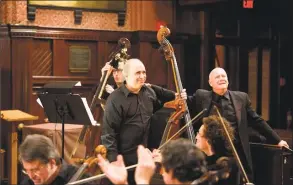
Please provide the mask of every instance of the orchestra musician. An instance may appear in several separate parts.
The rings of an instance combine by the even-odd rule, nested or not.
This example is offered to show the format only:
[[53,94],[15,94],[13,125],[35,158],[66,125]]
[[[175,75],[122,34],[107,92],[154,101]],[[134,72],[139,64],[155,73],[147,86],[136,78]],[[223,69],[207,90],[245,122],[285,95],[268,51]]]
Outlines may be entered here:
[[[25,185],[35,185],[40,184],[55,185],[59,185],[68,183],[70,179],[75,173],[78,169],[74,166],[66,163],[63,159],[61,159],[60,155],[50,139],[42,135],[35,134],[33,135],[28,135],[22,143],[19,148],[19,159],[21,163],[23,168],[22,172],[26,175],[20,184]],[[94,182],[90,184],[95,184]]]
[[[165,184],[190,184],[201,177],[207,172],[207,168],[204,154],[190,141],[186,139],[181,138],[179,139],[171,141],[164,146],[161,151],[162,162],[162,166],[163,170],[162,174]],[[135,179],[137,184],[150,184],[151,177],[154,173],[155,169],[155,164],[150,151],[142,146],[139,146],[137,151],[138,155],[138,162],[137,167],[135,173]],[[99,159],[99,164],[101,168],[110,180],[115,184],[128,184],[127,179],[127,172],[123,160],[123,158],[120,154],[117,158],[116,163],[110,163],[101,157]]]
[[[103,120],[101,139],[103,145],[106,146],[108,152],[107,157],[110,162],[115,161],[118,154],[122,155],[127,166],[132,165],[137,163],[137,155],[136,151],[139,144],[146,146],[147,142],[149,129],[149,120],[153,113],[159,107],[165,102],[175,99],[175,92],[153,85],[145,85],[146,77],[146,70],[144,64],[138,59],[130,59],[125,63],[123,70],[123,74],[126,81],[123,85],[110,94],[107,100]],[[134,171],[129,170],[128,175],[130,185],[131,184],[135,184],[134,177]],[[186,93],[182,92],[181,96],[187,97]],[[157,87],[156,91],[152,90]]]
[[268,139],[272,140],[276,145],[288,147],[288,145],[285,141],[281,140],[277,134],[253,109],[249,98],[247,94],[243,92],[236,91],[232,91],[228,90],[229,81],[225,70],[221,68],[215,68],[210,72],[209,77],[209,84],[213,91],[202,90],[204,89],[198,89],[193,95],[188,97],[189,106],[195,113],[200,111],[205,108],[209,109],[207,115],[213,114],[212,109],[214,105],[220,106],[218,107],[223,117],[226,118],[234,129],[235,133],[235,137],[234,144],[241,160],[247,173],[251,181],[252,177],[252,165],[249,142],[248,133],[248,124]]
[[[106,84],[105,89],[105,91],[109,94],[111,94],[114,90],[122,85],[125,79],[124,80],[123,71],[122,73],[124,64],[121,62],[119,62],[119,64],[117,68],[118,69],[114,68],[113,69],[112,74],[115,84],[112,86],[108,84]],[[110,70],[111,66],[112,67],[108,61],[102,69],[101,68],[101,72],[103,75],[106,71]]]
[[[196,146],[205,153],[208,167],[209,170],[217,170],[216,165],[217,160],[222,157],[233,157],[232,152],[232,147],[229,142],[228,138],[222,125],[219,116],[212,115],[207,117],[203,118],[202,124],[196,136]],[[234,165],[230,167],[230,174],[228,179],[219,180],[216,185],[235,185],[239,183],[238,169],[234,160]],[[224,117],[223,121],[230,137],[234,141],[234,130],[232,126],[228,122]]]

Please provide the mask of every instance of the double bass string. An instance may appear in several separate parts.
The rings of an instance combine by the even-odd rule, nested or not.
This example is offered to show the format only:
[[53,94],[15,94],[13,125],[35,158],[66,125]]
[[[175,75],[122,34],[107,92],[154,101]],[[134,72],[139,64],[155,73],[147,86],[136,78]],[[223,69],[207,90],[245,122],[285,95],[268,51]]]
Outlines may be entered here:
[[171,140],[177,136],[182,134],[186,128],[187,127],[191,126],[193,124],[193,120],[194,121],[202,116],[207,110],[208,109],[204,109],[192,119],[187,123],[178,131],[172,136],[164,143],[158,148],[159,150],[163,148],[163,146],[170,142]]

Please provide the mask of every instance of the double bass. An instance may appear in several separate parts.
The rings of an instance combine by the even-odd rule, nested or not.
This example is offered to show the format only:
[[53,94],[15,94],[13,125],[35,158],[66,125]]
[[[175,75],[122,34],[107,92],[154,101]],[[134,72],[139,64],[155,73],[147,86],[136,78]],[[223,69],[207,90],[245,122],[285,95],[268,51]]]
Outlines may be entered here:
[[[161,46],[160,50],[164,52],[165,59],[171,63],[175,86],[176,86],[176,91],[178,95],[175,99],[174,101],[171,101],[164,104],[164,107],[173,109],[175,110],[171,115],[166,125],[162,138],[160,145],[160,146],[164,143],[171,137],[173,136],[175,132],[179,130],[180,126],[179,122],[182,117],[184,117],[185,123],[190,123],[191,120],[191,119],[189,111],[186,100],[183,100],[179,95],[183,90],[183,86],[181,80],[179,71],[173,47],[170,43],[166,38],[166,37],[170,35],[170,31],[167,27],[163,26],[162,25],[157,34],[157,40]],[[189,124],[186,131],[187,133],[188,138],[191,142],[195,144],[195,135],[193,127],[191,124]]]

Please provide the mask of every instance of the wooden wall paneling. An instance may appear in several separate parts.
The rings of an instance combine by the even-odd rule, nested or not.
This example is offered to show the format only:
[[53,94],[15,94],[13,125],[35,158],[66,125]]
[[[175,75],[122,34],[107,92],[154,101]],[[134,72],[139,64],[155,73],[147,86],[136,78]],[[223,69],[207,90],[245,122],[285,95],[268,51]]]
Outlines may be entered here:
[[[9,30],[7,26],[0,26],[0,54],[1,58],[0,63],[0,83],[1,81],[0,90],[0,110],[10,110],[12,107],[12,103],[11,99],[12,95],[12,81],[11,74],[12,76],[11,61],[11,41],[9,35]],[[5,120],[0,119],[0,149],[5,149],[6,151],[5,155],[4,156],[4,164],[0,164],[5,169],[4,167],[7,166],[8,161],[7,156],[8,140],[8,135],[9,123],[4,121]],[[4,175],[5,176],[1,177],[3,181],[3,179],[8,177],[8,170],[4,170]]]
[[[32,69],[31,67],[32,73],[32,77],[37,76],[52,76],[53,74],[53,41],[50,39],[33,39],[33,47],[31,57]],[[34,115],[38,115],[39,116],[39,120],[35,121],[35,123],[44,123],[45,121],[46,116],[43,108],[37,103],[38,95],[35,88],[38,85],[33,82],[32,83],[32,98],[30,104],[29,102],[30,109],[30,113]],[[43,83],[42,86],[44,85]]]
[[53,42],[53,76],[69,76],[69,67],[68,63],[69,59],[68,60],[69,55],[69,51],[66,44],[66,41],[62,39],[54,39]]
[[[56,76],[80,76],[97,77],[97,47],[96,42],[90,41],[82,41],[62,40],[54,40],[53,43],[53,75]],[[86,46],[90,49],[91,53],[90,59],[91,58],[89,71],[87,72],[71,72],[69,69],[69,61],[70,56],[69,49],[72,46]]]
[[12,94],[11,85],[12,81],[11,76],[11,44],[8,31],[8,27],[0,27],[0,54],[1,58],[0,63],[0,77],[1,81],[0,92],[0,109],[3,110],[10,109],[12,108],[11,95]]
[[159,51],[159,44],[156,36],[157,32],[149,31],[139,31],[137,32],[133,32],[132,39],[131,39],[134,45],[134,46],[132,50],[133,54],[133,58],[139,58],[145,65],[147,73],[147,82],[166,87],[167,88],[172,88],[167,79],[169,78],[168,66],[168,62],[165,61],[164,54]]
[[31,38],[18,38],[16,39],[12,39],[12,85],[12,108],[15,109],[19,109],[25,112],[26,112],[30,113],[29,104],[31,99],[32,89],[32,75],[31,64],[30,60],[32,49],[32,44],[33,42]]
[[131,58],[139,58],[140,44],[137,42],[133,42],[130,44],[132,44],[130,49],[131,51],[130,59]]
[[44,39],[34,39],[33,42],[33,47],[31,56],[32,70],[32,75],[35,76],[52,76],[53,74],[53,59],[52,44],[52,40]]
[[[97,79],[100,79],[101,77],[101,70],[102,68],[108,60],[107,54],[106,54],[108,50],[108,42],[103,41],[99,42],[98,40],[97,45],[97,55],[96,66],[97,70],[96,75]],[[99,81],[97,81],[96,83],[96,87],[98,85]]]
[[139,58],[144,64],[146,69],[147,75],[147,82],[158,85],[163,86],[167,88],[168,86],[167,77],[168,79],[168,64],[169,63],[164,60],[164,56],[159,52],[157,47],[154,47],[154,44],[151,42],[141,42],[139,48],[140,52],[139,53]]
[[[13,38],[12,41],[12,102],[12,109],[18,109],[25,112],[30,113],[30,107],[29,105],[31,101],[32,97],[32,72],[31,63],[30,59],[32,51],[32,38]],[[7,155],[8,161],[8,172],[9,170],[8,176],[10,184],[18,184],[18,162],[17,158],[18,140],[17,127],[19,122],[15,123],[9,123],[11,127],[7,130],[5,130],[9,133],[8,140],[9,143]],[[32,124],[32,121],[26,121],[25,124]]]

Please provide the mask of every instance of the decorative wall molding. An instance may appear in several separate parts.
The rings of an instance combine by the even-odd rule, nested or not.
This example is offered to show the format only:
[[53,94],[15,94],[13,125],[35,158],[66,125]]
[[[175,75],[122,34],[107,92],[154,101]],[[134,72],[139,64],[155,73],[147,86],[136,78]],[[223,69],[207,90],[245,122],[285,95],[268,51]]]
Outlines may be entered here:
[[77,24],[81,24],[82,18],[82,10],[76,10],[78,9],[74,10],[74,23]]
[[120,27],[125,25],[126,12],[119,12],[118,15],[118,26],[120,26]]
[[27,6],[27,19],[30,21],[34,21],[35,19],[36,11],[36,7],[34,6]]
[[[9,27],[6,25],[2,25],[4,26],[0,26],[0,34],[7,34],[7,32],[1,32],[1,30],[6,30],[10,29],[10,36],[13,38],[27,38],[50,39],[64,39],[69,40],[98,41],[117,42],[120,38],[125,37],[129,39],[131,43],[144,42],[157,42],[157,32],[153,31],[118,31],[96,30],[89,30],[58,28],[50,28],[34,26],[19,26],[13,25]],[[197,37],[196,35],[181,33],[172,33],[169,39],[173,43],[180,43],[188,41],[191,37]]]

